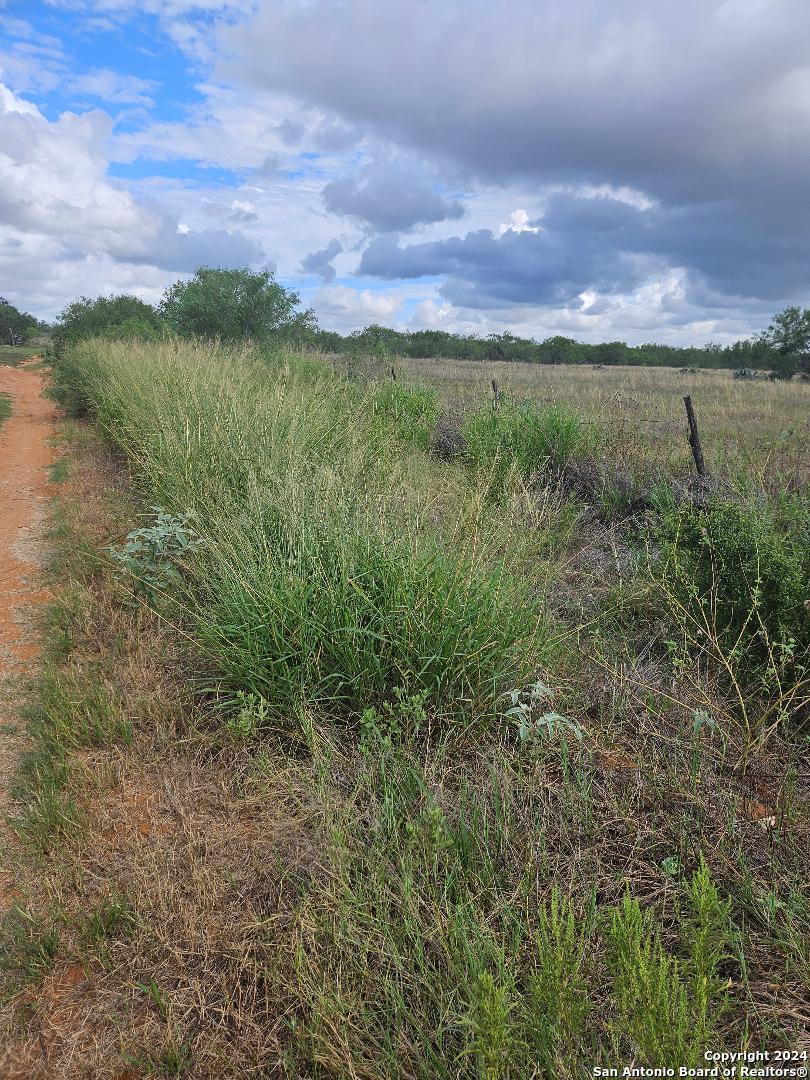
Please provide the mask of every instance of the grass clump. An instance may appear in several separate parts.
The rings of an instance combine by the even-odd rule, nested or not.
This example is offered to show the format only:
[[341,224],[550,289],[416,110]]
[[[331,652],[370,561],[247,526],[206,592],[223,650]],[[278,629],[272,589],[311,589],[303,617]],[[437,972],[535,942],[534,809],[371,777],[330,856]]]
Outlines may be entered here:
[[12,410],[12,400],[9,394],[4,393],[0,393],[0,425],[11,416]]
[[15,904],[0,920],[0,1003],[8,1000],[27,987],[41,982],[53,965],[59,945],[59,932],[55,922],[46,922]]
[[403,443],[411,444],[422,450],[427,450],[430,444],[431,434],[435,428],[439,415],[439,396],[435,389],[423,386],[411,386],[395,382],[384,385],[374,392],[371,399],[372,408],[383,420],[388,429],[396,433]]
[[801,717],[810,699],[810,614],[807,603],[810,592],[810,512],[805,501],[793,496],[777,500],[712,498],[704,508],[687,504],[665,511],[652,530],[659,549],[653,571],[681,640],[683,656],[708,658],[736,698],[736,712],[746,727],[748,743],[754,746],[779,724]]
[[478,468],[493,470],[493,482],[501,483],[510,469],[515,469],[522,477],[527,477],[548,465],[563,467],[588,450],[594,440],[594,426],[568,406],[558,403],[542,406],[502,396],[496,405],[466,414],[460,431],[466,442],[466,453],[471,463]]

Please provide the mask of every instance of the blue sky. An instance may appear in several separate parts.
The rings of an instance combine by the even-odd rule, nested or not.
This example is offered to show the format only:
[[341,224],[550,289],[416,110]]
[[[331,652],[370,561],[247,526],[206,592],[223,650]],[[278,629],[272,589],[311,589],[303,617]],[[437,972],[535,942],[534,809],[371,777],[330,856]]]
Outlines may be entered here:
[[167,285],[200,264],[269,266],[314,308],[322,325],[346,331],[374,322],[485,333],[507,330],[540,338],[557,332],[587,340],[729,341],[762,328],[785,303],[810,301],[809,211],[804,182],[810,163],[810,7],[802,0],[647,0],[506,0],[498,6],[474,0],[257,0],[247,3],[224,0],[0,0],[0,294],[48,318],[76,295],[127,291],[156,302]]

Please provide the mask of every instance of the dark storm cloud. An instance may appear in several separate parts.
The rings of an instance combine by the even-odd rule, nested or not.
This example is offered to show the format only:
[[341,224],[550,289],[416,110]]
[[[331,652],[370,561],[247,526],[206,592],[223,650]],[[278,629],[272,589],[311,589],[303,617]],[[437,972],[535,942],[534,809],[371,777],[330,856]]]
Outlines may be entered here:
[[[440,6],[421,0],[319,0],[281,4],[265,0],[255,20],[229,33],[240,54],[241,77],[331,110],[346,122],[413,151],[475,184],[626,185],[649,196],[658,206],[634,216],[618,205],[557,206],[557,222],[544,222],[554,242],[544,233],[486,242],[477,234],[442,245],[412,245],[398,265],[456,263],[440,273],[463,274],[474,290],[530,292],[528,263],[534,263],[538,291],[546,292],[552,263],[563,273],[560,291],[612,279],[605,266],[611,253],[626,262],[646,257],[686,268],[709,289],[732,296],[781,297],[810,291],[810,265],[802,250],[808,224],[806,181],[810,166],[810,7],[805,0],[652,0],[508,0],[495,6],[486,0],[448,0]],[[362,185],[342,180],[326,205],[342,213],[353,213],[381,231],[409,228],[394,210],[361,193],[375,184],[373,174]],[[514,278],[498,286],[491,269],[497,265]],[[577,256],[588,260],[589,272],[569,266]],[[376,245],[363,263],[380,265]],[[629,278],[624,264],[613,277]]]
[[444,275],[443,295],[457,305],[479,308],[500,307],[506,304],[572,304],[581,293],[591,288],[607,295],[631,291],[669,266],[689,269],[694,298],[715,309],[731,305],[736,298],[752,295],[775,305],[794,290],[796,282],[810,281],[810,252],[803,239],[810,224],[810,212],[801,212],[802,227],[795,237],[773,233],[769,219],[751,222],[748,231],[739,230],[736,208],[719,202],[687,207],[633,206],[612,197],[557,194],[550,199],[545,214],[532,225],[539,231],[506,232],[499,238],[489,230],[479,230],[462,237],[401,246],[394,236],[375,238],[362,255],[360,273],[391,279]]
[[145,246],[131,250],[122,249],[114,253],[115,257],[124,261],[152,265],[162,269],[192,274],[198,266],[210,266],[236,268],[260,263],[269,265],[261,246],[240,232],[212,228],[203,230],[183,232],[168,229]]
[[343,246],[339,240],[334,239],[323,249],[312,252],[304,257],[300,265],[301,271],[308,274],[315,274],[319,276],[325,281],[330,282],[334,280],[336,273],[332,260],[343,251]]
[[381,237],[372,242],[362,255],[360,273],[386,278],[446,277],[441,293],[456,305],[479,308],[521,305],[569,304],[590,287],[606,293],[619,293],[636,287],[653,268],[650,262],[606,247],[598,234],[585,229],[572,244],[572,237],[551,230],[518,232],[508,231],[499,238],[488,230],[478,230],[461,237],[400,247],[395,237]]
[[382,169],[378,171],[371,167],[363,175],[341,177],[329,183],[323,190],[324,204],[331,212],[352,217],[375,230],[383,232],[408,230],[418,225],[463,217],[464,209],[460,203],[437,193],[425,178],[411,176],[405,169]]

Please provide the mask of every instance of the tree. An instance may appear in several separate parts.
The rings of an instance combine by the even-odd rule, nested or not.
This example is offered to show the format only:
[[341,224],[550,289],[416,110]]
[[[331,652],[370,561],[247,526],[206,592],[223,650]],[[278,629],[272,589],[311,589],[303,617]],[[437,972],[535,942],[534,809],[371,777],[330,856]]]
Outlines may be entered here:
[[19,310],[4,298],[0,296],[0,344],[11,345],[21,345],[38,329],[40,324],[34,316]]
[[202,267],[197,270],[191,279],[178,281],[166,291],[159,306],[159,311],[170,327],[179,335],[227,341],[252,340],[262,341],[274,336],[289,339],[302,338],[316,327],[312,311],[295,311],[300,302],[299,294],[280,285],[269,270],[255,272],[246,268],[233,270]]
[[119,339],[134,337],[158,338],[162,332],[161,320],[155,308],[151,305],[135,296],[123,294],[106,297],[102,296],[94,299],[83,296],[71,302],[58,316],[55,325],[55,336],[57,344],[94,336]]
[[790,378],[798,371],[806,373],[810,372],[810,309],[802,309],[796,306],[789,306],[773,317],[772,323],[760,336],[760,340],[775,350],[780,361],[774,372],[779,378]]

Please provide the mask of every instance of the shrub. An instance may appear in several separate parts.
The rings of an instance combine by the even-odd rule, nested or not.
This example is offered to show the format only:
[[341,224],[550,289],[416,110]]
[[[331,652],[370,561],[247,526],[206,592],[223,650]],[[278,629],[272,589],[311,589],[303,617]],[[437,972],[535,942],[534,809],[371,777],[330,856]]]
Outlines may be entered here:
[[104,337],[108,339],[144,338],[151,341],[160,338],[163,332],[162,322],[156,310],[149,304],[132,295],[121,294],[113,296],[101,296],[93,299],[83,296],[71,302],[58,316],[55,325],[55,341],[60,352],[66,343],[92,337]]
[[699,624],[709,621],[711,630],[738,671],[746,665],[758,672],[780,662],[784,668],[802,664],[810,644],[810,626],[804,602],[810,597],[810,509],[797,498],[787,498],[781,502],[712,500],[703,508],[685,504],[665,514],[657,535],[663,542],[661,557],[664,581],[684,611]]

